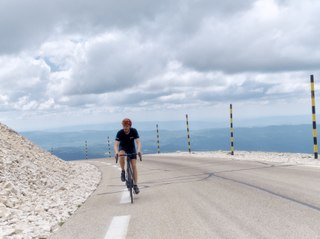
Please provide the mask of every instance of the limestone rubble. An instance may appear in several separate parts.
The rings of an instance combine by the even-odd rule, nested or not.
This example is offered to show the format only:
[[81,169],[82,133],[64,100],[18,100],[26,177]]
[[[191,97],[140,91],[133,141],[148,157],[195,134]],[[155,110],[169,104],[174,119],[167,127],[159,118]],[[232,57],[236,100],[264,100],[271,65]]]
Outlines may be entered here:
[[90,164],[77,162],[66,162],[52,155],[48,152],[42,149],[6,126],[0,123],[0,239],[19,238],[46,238],[61,225],[80,207],[96,188],[101,178],[101,174],[96,167]]

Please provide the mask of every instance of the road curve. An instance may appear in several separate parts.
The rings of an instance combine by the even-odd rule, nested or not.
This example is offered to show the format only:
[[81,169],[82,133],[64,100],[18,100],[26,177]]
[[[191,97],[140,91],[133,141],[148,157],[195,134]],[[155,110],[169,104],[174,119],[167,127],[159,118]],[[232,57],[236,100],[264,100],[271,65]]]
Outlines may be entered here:
[[51,239],[72,238],[84,239],[129,238],[137,239],[146,238],[170,238],[174,239],[183,238],[238,238],[320,238],[320,169],[316,168],[254,161],[246,161],[212,158],[204,158],[188,156],[172,157],[167,155],[159,156],[146,156],[143,161],[138,163],[141,194],[135,196],[134,204],[128,203],[126,198],[128,194],[120,180],[120,172],[113,159],[98,159],[89,161],[101,170],[103,177],[99,187],[80,209],[56,232],[50,237]]

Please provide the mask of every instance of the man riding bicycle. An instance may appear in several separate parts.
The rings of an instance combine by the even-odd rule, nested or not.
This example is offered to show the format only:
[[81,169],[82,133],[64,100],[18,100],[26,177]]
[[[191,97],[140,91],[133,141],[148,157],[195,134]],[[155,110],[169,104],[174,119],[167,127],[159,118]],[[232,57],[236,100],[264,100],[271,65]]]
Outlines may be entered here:
[[[137,155],[141,156],[141,143],[139,137],[138,131],[134,128],[131,128],[132,124],[131,120],[127,118],[125,118],[122,122],[123,129],[119,130],[117,133],[114,145],[114,151],[117,158],[119,155],[120,161],[120,166],[122,170],[121,175],[121,181],[125,182],[125,169],[124,171],[125,165],[124,154],[133,154],[131,157],[131,163],[133,171],[133,176],[134,182],[133,189],[137,195],[140,191],[137,185],[138,179],[138,175],[136,163]],[[137,145],[137,149],[138,153],[136,151],[135,143]]]

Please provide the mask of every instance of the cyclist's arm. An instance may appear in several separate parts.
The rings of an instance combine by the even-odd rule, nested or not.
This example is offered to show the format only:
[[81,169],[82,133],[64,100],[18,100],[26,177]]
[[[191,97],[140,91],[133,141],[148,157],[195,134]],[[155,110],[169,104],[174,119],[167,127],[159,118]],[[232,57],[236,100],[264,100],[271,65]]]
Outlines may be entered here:
[[114,152],[116,156],[119,152],[119,147],[120,141],[115,140],[114,147]]
[[137,138],[136,137],[135,142],[137,146],[137,152],[140,153],[141,153],[141,142],[139,138]]

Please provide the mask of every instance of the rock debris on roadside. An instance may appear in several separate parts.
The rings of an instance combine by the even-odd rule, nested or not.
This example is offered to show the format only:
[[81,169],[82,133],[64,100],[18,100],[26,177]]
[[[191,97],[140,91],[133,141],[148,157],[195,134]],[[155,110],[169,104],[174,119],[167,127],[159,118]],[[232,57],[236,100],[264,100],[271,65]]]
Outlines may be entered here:
[[101,174],[96,167],[90,164],[77,162],[66,162],[54,156],[48,152],[42,149],[6,126],[0,123],[0,239],[31,238],[48,238],[50,234],[59,228],[85,201],[97,187],[101,178]]

